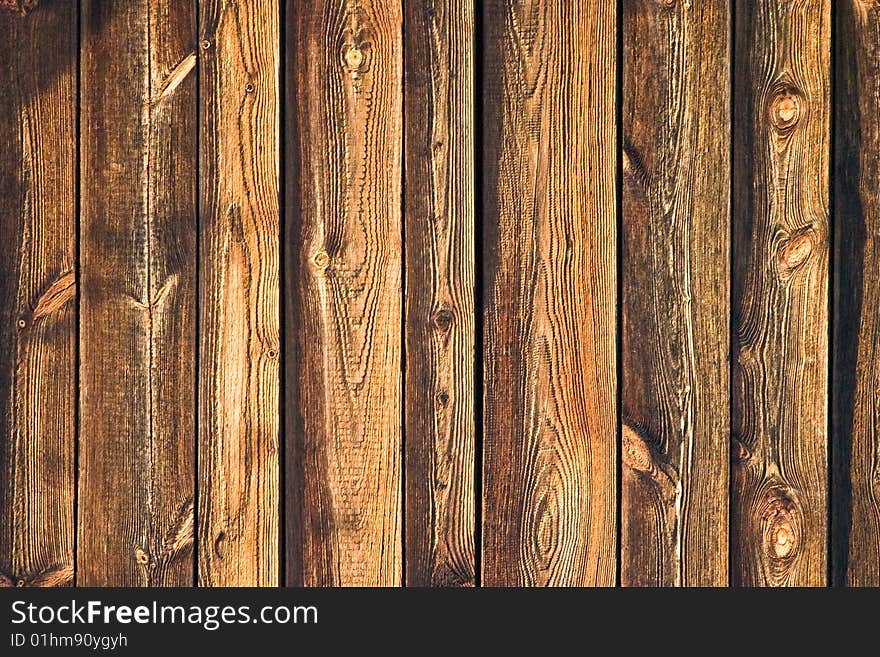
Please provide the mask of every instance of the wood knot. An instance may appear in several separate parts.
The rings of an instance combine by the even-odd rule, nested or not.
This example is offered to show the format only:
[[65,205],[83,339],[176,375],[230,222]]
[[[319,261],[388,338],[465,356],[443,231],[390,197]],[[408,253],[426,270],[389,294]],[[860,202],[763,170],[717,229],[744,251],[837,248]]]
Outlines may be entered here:
[[216,556],[218,560],[223,560],[225,556],[224,551],[224,543],[226,539],[226,532],[221,530],[217,535],[214,542],[214,551]]
[[809,235],[804,234],[796,237],[789,241],[780,251],[780,258],[783,264],[792,269],[803,263],[810,255],[813,249],[812,240]]
[[254,83],[252,82],[248,82],[245,87],[245,90],[247,94],[252,94],[255,92],[256,88]]
[[163,546],[162,559],[171,560],[192,548],[194,537],[194,503],[193,498],[187,498],[179,508],[165,535]]
[[352,7],[349,11],[349,22],[342,34],[342,41],[339,52],[341,64],[355,83],[355,90],[358,90],[357,81],[370,69],[371,51],[371,31],[362,8]]
[[784,277],[791,275],[794,271],[806,263],[813,253],[817,236],[811,226],[800,230],[781,240],[777,248],[776,259],[778,272]]
[[[56,279],[42,292],[34,304],[30,317],[32,321],[51,315],[59,311],[76,296],[77,286],[74,272],[67,272]],[[23,319],[19,321],[19,326],[23,328],[27,322]]]
[[804,107],[804,100],[798,91],[790,87],[786,87],[773,94],[769,104],[769,121],[778,132],[788,132],[794,129],[801,117]]
[[752,454],[748,447],[740,440],[736,438],[733,438],[731,448],[733,461],[738,464],[743,463],[751,459]]
[[765,489],[758,501],[758,509],[765,553],[773,565],[773,575],[778,578],[784,578],[792,561],[800,551],[803,520],[801,507],[794,490],[782,483],[774,483]]
[[149,99],[149,104],[154,105],[170,97],[195,68],[197,63],[197,52],[191,52],[178,63],[161,84],[156,94]]
[[211,48],[211,41],[207,39],[203,39],[200,43],[201,47],[203,50],[207,50]]
[[622,426],[622,459],[625,465],[626,465],[636,472],[649,473],[654,469],[654,459],[649,446],[634,429],[625,424]]
[[441,408],[445,408],[449,402],[449,395],[447,391],[441,389],[436,395],[436,399],[438,404]]
[[330,260],[329,256],[326,251],[320,249],[313,257],[313,262],[316,267],[320,269],[326,269],[329,265]]
[[135,560],[138,564],[143,566],[147,565],[150,561],[150,557],[145,551],[138,547],[135,552]]
[[650,436],[639,423],[631,423],[626,421],[622,424],[621,437],[621,456],[624,466],[641,477],[645,481],[649,481],[655,486],[657,491],[667,503],[673,503],[678,493],[679,474],[672,465],[665,461],[663,455],[657,452],[654,446],[660,442],[652,440]]
[[783,524],[775,528],[775,540],[773,545],[777,558],[785,558],[794,550],[794,537],[790,526]]
[[527,557],[538,571],[546,571],[556,559],[561,546],[565,544],[565,525],[562,521],[561,509],[564,503],[560,498],[560,488],[561,476],[556,468],[548,464],[538,474],[541,486],[526,526],[531,528],[526,536]]
[[444,333],[449,330],[454,320],[454,316],[450,309],[441,306],[433,315],[432,322],[435,329],[440,332]]
[[625,179],[632,184],[644,195],[644,190],[650,188],[651,180],[643,155],[630,140],[625,138],[623,143],[622,154],[621,152],[623,174]]
[[24,328],[28,325],[27,324],[26,320],[22,319],[19,319],[17,323],[18,327],[20,328]]
[[355,72],[359,71],[364,62],[365,55],[363,50],[355,46],[346,50],[344,54],[344,59],[350,70]]

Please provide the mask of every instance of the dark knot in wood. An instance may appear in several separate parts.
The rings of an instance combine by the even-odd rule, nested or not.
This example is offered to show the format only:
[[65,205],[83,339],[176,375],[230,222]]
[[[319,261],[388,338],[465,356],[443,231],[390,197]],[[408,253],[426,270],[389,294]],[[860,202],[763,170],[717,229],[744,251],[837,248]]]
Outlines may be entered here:
[[445,307],[441,307],[436,310],[433,316],[433,324],[436,330],[442,333],[448,331],[454,320],[454,316],[451,310]]

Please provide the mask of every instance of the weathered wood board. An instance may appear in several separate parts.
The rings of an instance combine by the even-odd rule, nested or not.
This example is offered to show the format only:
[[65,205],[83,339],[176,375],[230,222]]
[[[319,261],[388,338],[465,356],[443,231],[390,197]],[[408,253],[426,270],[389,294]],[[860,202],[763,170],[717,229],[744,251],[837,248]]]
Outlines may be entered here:
[[278,3],[243,0],[200,0],[198,35],[200,69],[199,166],[200,259],[199,264],[198,523],[198,583],[204,586],[277,586],[280,580],[280,339],[280,15]]
[[734,584],[756,586],[817,586],[826,584],[828,557],[828,411],[829,313],[830,1],[781,2],[736,3],[732,292],[732,388],[731,579]]
[[[76,73],[67,63],[77,61],[76,12],[74,5],[54,3],[23,20],[13,14],[0,12],[0,117],[0,245],[0,492],[0,586],[60,586],[74,583],[74,543],[77,293],[76,262]],[[59,35],[52,43],[40,37],[46,32]]]
[[728,582],[728,497],[730,460],[729,385],[730,205],[730,81],[731,27],[727,1],[667,4],[642,0],[623,3],[622,192],[622,366],[621,399],[622,416],[621,583],[626,586],[725,586]]
[[288,7],[287,105],[292,117],[288,123],[285,249],[286,295],[286,365],[295,375],[286,378],[286,505],[287,583],[293,585],[395,586],[402,583],[402,267],[402,6],[398,0],[304,0]]
[[474,382],[475,280],[475,225],[474,4],[469,0],[442,0],[426,8],[419,3],[405,3],[405,135],[406,337],[405,433],[406,437],[406,584],[412,586],[472,586],[475,582],[475,459]]
[[484,4],[483,99],[483,183],[484,335],[482,581],[485,585],[614,585],[616,578],[617,403],[616,96],[616,2],[578,0],[566,3],[489,0]]
[[87,0],[81,3],[80,102],[80,170],[79,443],[77,584],[91,586],[190,586],[193,581],[192,541],[194,492],[196,247],[196,92],[193,49],[195,4],[168,0],[107,1]]

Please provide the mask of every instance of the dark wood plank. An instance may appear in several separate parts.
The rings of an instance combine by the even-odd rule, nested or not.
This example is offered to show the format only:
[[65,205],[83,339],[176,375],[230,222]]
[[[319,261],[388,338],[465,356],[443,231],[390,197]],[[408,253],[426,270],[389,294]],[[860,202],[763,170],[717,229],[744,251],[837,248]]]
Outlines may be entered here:
[[880,367],[880,316],[876,313],[880,284],[880,170],[876,165],[880,156],[880,8],[875,3],[847,0],[836,3],[835,110],[835,150],[834,329],[833,438],[835,467],[832,523],[833,583],[854,586],[880,586],[880,501],[878,497],[878,464],[880,460],[880,400],[877,396]]
[[535,1],[488,0],[485,4],[484,124],[485,358],[483,509],[483,582],[487,585],[613,585],[616,577],[616,472],[617,468],[616,355],[616,42],[616,4],[613,0]]
[[829,218],[828,203],[830,72],[830,0],[777,1],[736,3],[733,264],[732,491],[731,580],[738,585],[825,585],[827,577],[827,418]]
[[399,585],[402,577],[401,446],[401,292],[402,66],[402,8],[399,0],[298,0],[287,7],[287,84],[290,112],[287,150],[286,301],[286,363],[290,372],[286,388],[288,585]]
[[726,586],[728,579],[729,375],[730,87],[730,12],[727,0],[692,3],[659,3],[654,0],[623,2],[623,207],[621,268],[622,282],[622,474],[621,583],[626,586]]
[[243,0],[200,0],[201,95],[200,138],[200,213],[201,221],[199,449],[199,584],[211,586],[276,586],[279,582],[279,388],[280,384],[279,251],[280,210],[279,201],[279,73],[280,43],[278,3]]
[[0,112],[0,252],[0,487],[0,586],[50,586],[71,584],[74,577],[74,485],[76,322],[75,224],[76,62],[76,12],[74,3],[52,3],[26,18],[7,12],[0,13]]
[[194,461],[196,160],[194,46],[194,3],[168,0],[86,0],[81,4],[82,34],[81,67],[81,228],[80,401],[78,585],[90,586],[186,586],[192,583]]
[[474,421],[474,157],[473,65],[474,17],[471,0],[440,0],[427,3],[405,2],[405,124],[406,350],[405,424],[406,434],[406,582],[412,586],[458,586],[475,584]]

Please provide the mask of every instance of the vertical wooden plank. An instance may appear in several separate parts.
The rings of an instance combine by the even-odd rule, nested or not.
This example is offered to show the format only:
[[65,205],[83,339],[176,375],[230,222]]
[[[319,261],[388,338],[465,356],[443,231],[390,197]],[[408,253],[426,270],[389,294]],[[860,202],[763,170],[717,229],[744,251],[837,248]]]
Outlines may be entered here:
[[732,444],[732,582],[741,585],[825,585],[827,576],[827,415],[829,219],[828,200],[830,73],[830,4],[828,0],[737,2],[736,39],[734,178]]
[[78,584],[88,586],[186,586],[191,584],[194,474],[195,193],[195,109],[194,4],[169,0],[84,0],[81,5],[81,184],[80,443]]
[[437,0],[429,3],[405,2],[405,125],[406,345],[406,548],[407,586],[455,586],[475,584],[474,415],[474,204],[473,59],[474,15],[471,0]]
[[880,451],[878,384],[880,380],[880,318],[877,314],[877,301],[880,288],[880,171],[877,164],[880,153],[880,8],[875,3],[847,0],[836,3],[835,106],[835,202],[834,387],[834,508],[832,520],[833,583],[854,586],[880,586],[880,503],[878,499],[878,466]]
[[622,300],[622,441],[621,584],[646,586],[727,586],[728,576],[729,390],[730,88],[730,9],[727,0],[687,3],[640,0],[623,3],[623,213],[621,250]]
[[212,586],[276,586],[279,582],[279,361],[280,339],[279,310],[279,73],[280,43],[278,3],[246,0],[200,0],[201,93],[200,140],[200,211],[201,221],[199,451],[199,583]]
[[70,585],[74,575],[74,486],[76,315],[75,241],[76,45],[77,16],[74,3],[52,3],[26,18],[5,11],[0,14],[0,116],[0,240],[2,252],[0,259],[0,585]]
[[488,0],[485,5],[484,113],[485,339],[483,582],[488,585],[613,585],[616,577],[616,193],[616,3],[612,0],[536,1]]
[[398,585],[402,574],[401,461],[401,305],[402,13],[401,0],[299,0],[288,4],[288,90],[292,115],[288,124],[286,270],[287,280],[287,365],[293,373],[287,385],[287,469],[288,583],[292,585]]

